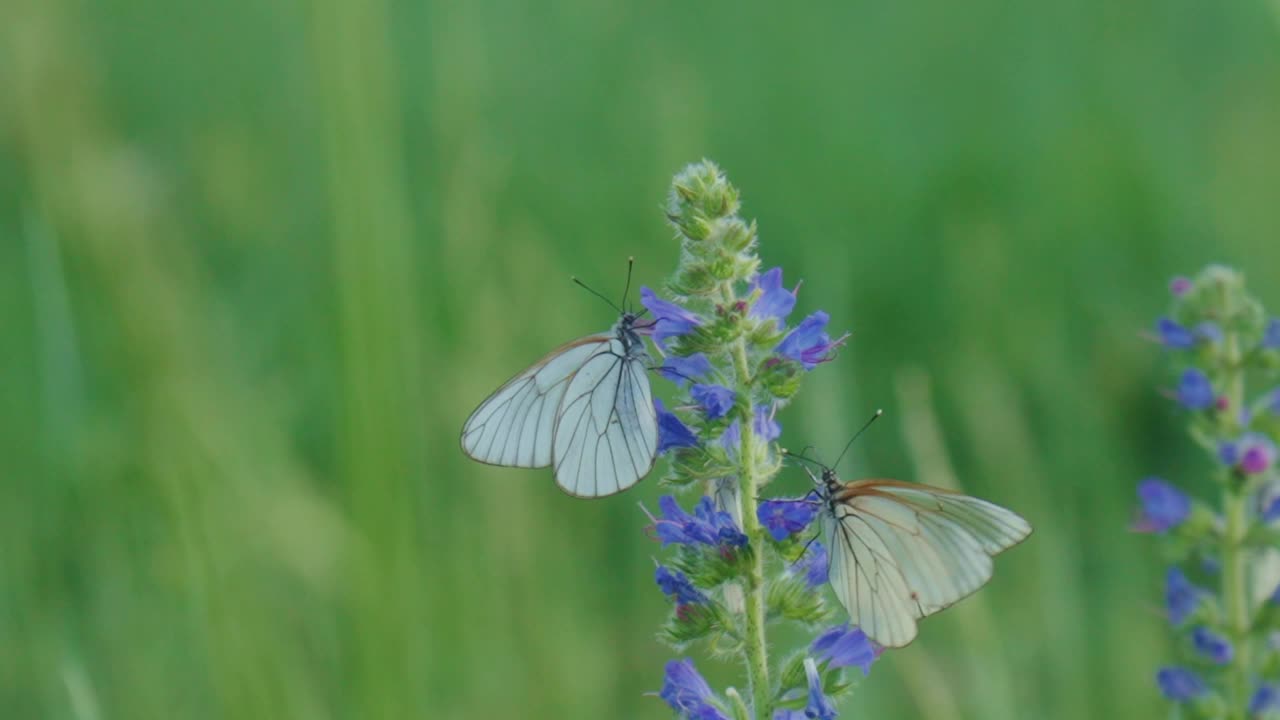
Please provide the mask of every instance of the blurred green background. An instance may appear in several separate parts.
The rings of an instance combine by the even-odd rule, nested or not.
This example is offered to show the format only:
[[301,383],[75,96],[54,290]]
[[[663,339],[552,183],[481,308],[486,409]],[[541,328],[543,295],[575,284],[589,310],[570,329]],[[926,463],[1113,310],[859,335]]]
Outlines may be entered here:
[[[837,362],[820,369],[782,419],[785,443],[832,453],[875,406],[889,414],[859,445],[846,473],[946,482],[1022,511],[1037,528],[1031,540],[998,559],[995,580],[977,596],[925,623],[917,643],[885,657],[844,709],[849,718],[1151,718],[1164,712],[1151,678],[1168,651],[1160,613],[1163,571],[1151,539],[1127,532],[1136,480],[1152,472],[1194,484],[1203,462],[1188,449],[1166,399],[1159,351],[1139,334],[1164,307],[1167,277],[1217,260],[1239,264],[1274,308],[1280,300],[1280,8],[1260,2],[955,2],[775,4],[639,2],[473,3],[8,0],[0,6],[0,710],[2,718],[662,718],[661,664],[672,655],[652,638],[664,612],[637,501],[653,504],[658,484],[590,503],[559,493],[549,472],[489,468],[463,459],[456,438],[467,412],[506,377],[563,340],[609,326],[615,314],[567,281],[572,273],[613,295],[633,254],[639,282],[657,286],[676,261],[660,209],[672,173],[704,156],[716,159],[744,193],[744,215],[760,220],[763,257],[803,283],[799,312],[823,308],[854,337]],[[699,660],[715,683],[741,683],[738,667]],[[804,487],[792,469],[778,491]]]

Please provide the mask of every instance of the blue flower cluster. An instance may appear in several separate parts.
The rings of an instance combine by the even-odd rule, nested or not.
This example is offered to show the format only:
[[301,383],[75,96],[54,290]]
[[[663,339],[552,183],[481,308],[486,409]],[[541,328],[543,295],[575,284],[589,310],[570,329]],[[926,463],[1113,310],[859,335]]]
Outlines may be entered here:
[[851,666],[867,671],[878,653],[859,630],[842,626],[821,633],[807,652],[795,655],[788,672],[769,672],[764,628],[773,623],[796,622],[813,631],[830,623],[837,612],[821,596],[827,577],[827,549],[807,533],[820,506],[814,497],[761,501],[760,490],[782,466],[776,442],[783,431],[777,416],[811,371],[834,358],[849,334],[831,334],[829,314],[817,309],[795,322],[800,284],[786,285],[781,267],[762,269],[756,249],[755,225],[738,218],[737,192],[711,163],[692,165],[674,179],[667,215],[681,244],[680,264],[663,292],[643,286],[639,295],[649,317],[640,331],[649,335],[662,358],[658,372],[677,386],[677,396],[667,404],[656,401],[660,452],[670,456],[667,484],[704,489],[705,494],[687,511],[670,495],[661,498],[649,531],[671,554],[655,568],[654,581],[675,606],[659,636],[681,651],[702,641],[722,654],[741,654],[752,698],[744,699],[732,688],[716,694],[688,659],[669,662],[660,696],[682,718],[834,718],[835,706],[827,688],[847,689],[839,674]]
[[1157,687],[1169,701],[1184,704],[1184,717],[1259,717],[1266,713],[1280,713],[1280,691],[1273,676],[1280,668],[1280,653],[1267,638],[1280,628],[1280,613],[1273,609],[1276,599],[1259,603],[1248,583],[1250,557],[1249,538],[1280,518],[1280,478],[1276,477],[1277,439],[1280,435],[1280,391],[1270,390],[1249,401],[1248,381],[1280,369],[1280,319],[1268,318],[1257,301],[1246,293],[1239,273],[1214,265],[1193,278],[1178,277],[1171,281],[1172,311],[1156,321],[1154,338],[1171,352],[1178,367],[1178,381],[1168,395],[1186,410],[1192,437],[1209,451],[1211,477],[1221,490],[1221,508],[1195,500],[1166,480],[1151,476],[1138,483],[1138,511],[1133,530],[1167,537],[1169,554],[1180,561],[1165,573],[1165,604],[1168,621],[1179,638],[1180,663],[1162,668],[1156,674]]
[[667,495],[659,499],[661,518],[654,520],[654,530],[664,546],[671,544],[741,547],[747,544],[749,538],[736,526],[730,513],[715,509],[713,499],[704,495],[695,506],[693,515],[684,511],[673,496]]

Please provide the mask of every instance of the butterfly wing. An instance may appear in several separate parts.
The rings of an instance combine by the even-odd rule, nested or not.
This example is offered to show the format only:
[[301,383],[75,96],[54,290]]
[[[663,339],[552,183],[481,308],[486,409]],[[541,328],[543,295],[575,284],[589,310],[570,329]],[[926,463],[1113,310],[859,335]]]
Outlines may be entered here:
[[553,437],[557,415],[570,382],[589,359],[609,346],[612,335],[596,334],[575,340],[556,349],[499,388],[474,411],[463,426],[460,443],[465,453],[474,459],[494,465],[533,468],[551,466]]
[[992,577],[992,556],[1025,539],[1032,530],[1025,520],[1011,511],[973,497],[918,484],[876,480],[849,484],[837,494],[832,511],[823,515],[830,554],[830,582],[855,623],[875,641],[890,648],[909,644],[916,634],[916,620],[940,611],[977,590]]
[[557,483],[568,493],[580,497],[601,497],[627,490],[652,470],[657,450],[657,420],[644,360],[648,356],[641,345],[626,346],[615,337],[594,352],[570,381],[557,419],[553,445],[553,461]]

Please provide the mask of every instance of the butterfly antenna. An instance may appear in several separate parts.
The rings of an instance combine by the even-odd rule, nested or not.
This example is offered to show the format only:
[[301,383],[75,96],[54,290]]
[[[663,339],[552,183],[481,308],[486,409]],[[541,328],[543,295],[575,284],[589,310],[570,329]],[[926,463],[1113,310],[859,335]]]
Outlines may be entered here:
[[628,270],[626,283],[622,299],[622,306],[626,307],[629,296],[629,290],[631,282],[634,263],[634,257],[632,256],[628,258]]
[[812,446],[807,446],[799,453],[795,453],[786,448],[782,448],[781,452],[786,456],[791,458],[809,463],[821,467],[825,467],[822,463],[805,455],[804,452],[814,447]]
[[837,467],[844,456],[857,438],[871,426],[883,413],[883,409],[877,409],[870,419],[864,425],[848,442],[837,459],[831,466],[833,468]]
[[620,314],[625,312],[617,305],[597,291],[588,286],[575,276],[570,279],[578,285],[592,294],[604,301],[620,313]]

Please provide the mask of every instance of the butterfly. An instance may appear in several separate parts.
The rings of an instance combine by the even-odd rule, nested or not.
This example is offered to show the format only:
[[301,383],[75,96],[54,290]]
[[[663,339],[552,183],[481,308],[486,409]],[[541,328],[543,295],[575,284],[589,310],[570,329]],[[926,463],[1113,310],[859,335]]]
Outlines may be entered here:
[[[637,324],[642,316],[615,305],[621,316],[609,331],[579,338],[559,347],[504,384],[477,407],[464,424],[459,444],[469,457],[493,465],[530,468],[553,467],[557,486],[573,496],[590,498],[608,496],[630,488],[651,471],[657,454],[658,438],[657,419],[647,372],[651,360]],[[575,279],[577,283],[599,297],[605,298]]]
[[833,468],[797,455],[792,455],[821,467],[821,476],[804,467],[815,484],[824,540],[828,551],[828,581],[853,622],[870,638],[884,647],[906,647],[917,635],[917,621],[944,609],[978,590],[992,577],[993,556],[1023,541],[1033,530],[1018,514],[986,501],[946,489],[915,483],[877,479],[841,482]]

